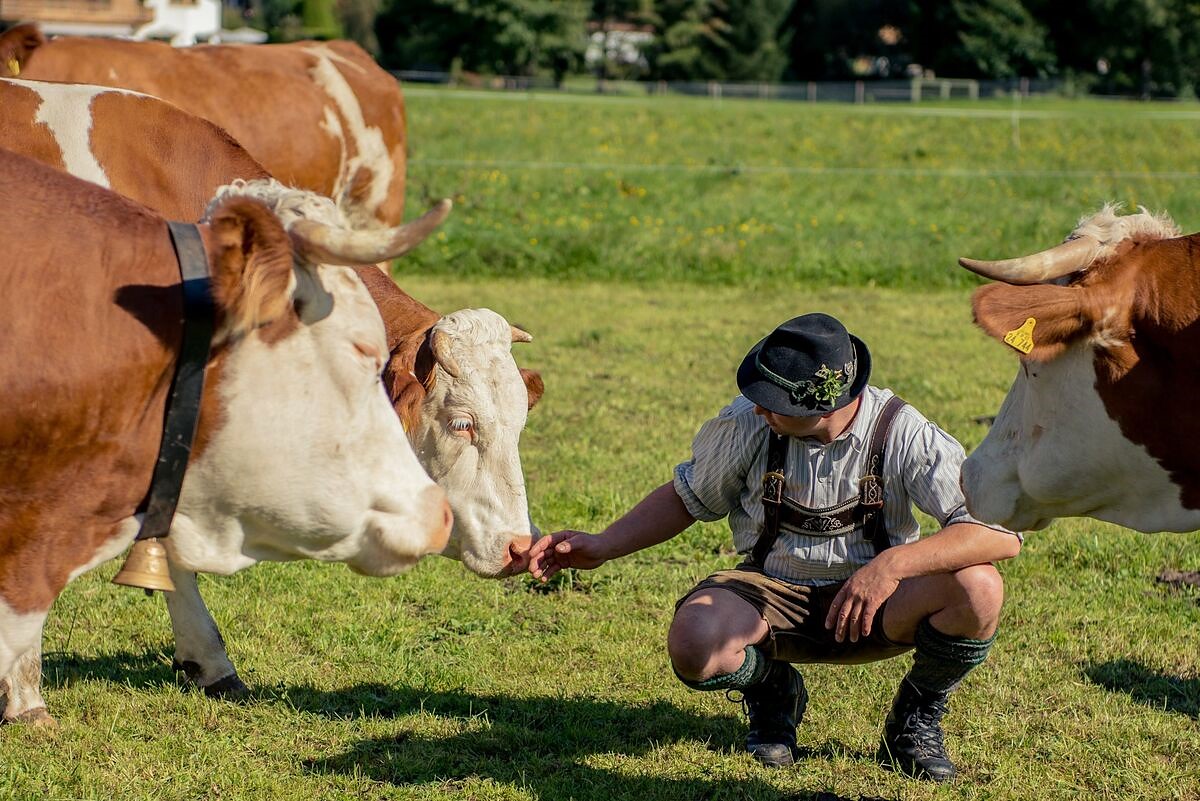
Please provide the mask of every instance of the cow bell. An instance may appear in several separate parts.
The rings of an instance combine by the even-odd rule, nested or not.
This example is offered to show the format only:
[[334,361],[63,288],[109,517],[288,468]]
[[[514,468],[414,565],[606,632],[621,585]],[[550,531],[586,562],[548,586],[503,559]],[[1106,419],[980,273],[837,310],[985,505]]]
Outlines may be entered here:
[[121,569],[111,581],[116,584],[142,588],[149,594],[154,590],[169,592],[174,591],[175,587],[170,577],[165,549],[157,537],[135,541]]

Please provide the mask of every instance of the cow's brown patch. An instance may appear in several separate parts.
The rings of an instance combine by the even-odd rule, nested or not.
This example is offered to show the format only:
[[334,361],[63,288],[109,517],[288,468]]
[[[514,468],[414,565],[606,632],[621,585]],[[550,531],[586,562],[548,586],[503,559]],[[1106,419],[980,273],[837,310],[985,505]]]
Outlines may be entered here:
[[38,93],[26,87],[3,81],[0,85],[0,131],[0,141],[5,149],[27,156],[49,166],[64,170],[65,165],[61,148],[55,139],[49,127],[35,120],[43,100]]
[[[31,52],[22,74],[32,79],[95,84],[136,90],[165,100],[226,130],[275,178],[286,184],[332,196],[343,166],[342,140],[326,129],[325,114],[331,100],[310,75],[317,58],[308,50],[318,43],[304,42],[255,46],[213,45],[176,48],[160,43],[59,36]],[[405,126],[403,99],[396,79],[381,69],[364,50],[350,42],[321,43],[350,64],[333,61],[357,97],[366,125],[380,129],[396,177],[389,187],[386,226],[399,225],[403,214]],[[348,120],[340,119],[343,130],[349,132]]]
[[238,179],[257,179],[270,177],[266,170],[227,133],[214,124],[153,98],[106,92],[96,97],[92,104],[91,149],[108,176],[111,188],[152,208],[169,219],[192,221],[199,220],[217,188]]
[[1108,414],[1129,441],[1143,447],[1166,470],[1179,488],[1183,507],[1200,510],[1200,468],[1196,456],[1196,443],[1200,441],[1200,415],[1195,414],[1195,399],[1200,390],[1200,251],[1200,234],[1175,239],[1121,244],[1110,260],[1094,266],[1069,286],[991,284],[977,290],[972,300],[976,321],[987,332],[998,339],[1029,317],[1036,317],[1032,361],[1048,361],[1060,355],[1067,345],[1087,335],[1094,344],[1095,387]]

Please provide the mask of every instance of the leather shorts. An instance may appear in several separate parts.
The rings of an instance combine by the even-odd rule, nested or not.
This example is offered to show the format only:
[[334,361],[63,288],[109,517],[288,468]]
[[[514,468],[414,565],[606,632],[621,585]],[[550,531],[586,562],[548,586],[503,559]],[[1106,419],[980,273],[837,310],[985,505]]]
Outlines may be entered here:
[[884,634],[883,619],[886,602],[877,610],[870,635],[855,642],[849,640],[839,643],[835,640],[833,630],[826,629],[824,623],[832,602],[844,582],[822,586],[797,585],[767,575],[755,566],[744,563],[736,568],[717,572],[702,580],[677,602],[676,610],[696,592],[713,589],[732,592],[753,606],[767,623],[769,631],[765,641],[758,644],[770,658],[795,663],[855,664],[878,661],[900,655],[912,649],[913,645],[894,642]]

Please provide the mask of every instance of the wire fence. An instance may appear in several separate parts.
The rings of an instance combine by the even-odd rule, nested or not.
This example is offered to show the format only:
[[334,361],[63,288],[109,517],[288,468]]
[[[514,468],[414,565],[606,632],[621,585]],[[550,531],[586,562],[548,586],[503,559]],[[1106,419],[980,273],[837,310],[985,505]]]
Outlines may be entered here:
[[401,70],[392,73],[403,82],[452,85],[474,89],[500,91],[553,91],[607,95],[672,95],[693,97],[763,99],[799,102],[885,103],[892,102],[914,103],[931,100],[968,99],[1020,96],[1025,97],[1064,94],[1068,89],[1062,81],[1027,79],[982,81],[970,79],[918,78],[898,80],[817,81],[794,83],[736,83],[711,81],[695,82],[658,81],[650,82],[571,78],[559,83],[549,76],[491,76],[423,70]]

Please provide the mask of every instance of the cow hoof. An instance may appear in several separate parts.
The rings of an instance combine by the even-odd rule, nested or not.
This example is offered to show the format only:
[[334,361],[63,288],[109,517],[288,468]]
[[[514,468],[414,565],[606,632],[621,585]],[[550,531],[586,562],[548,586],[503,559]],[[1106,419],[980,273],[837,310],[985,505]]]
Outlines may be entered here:
[[4,724],[21,724],[33,727],[50,729],[57,728],[58,724],[56,720],[50,715],[45,707],[38,707],[26,711],[14,717],[4,717]]
[[204,692],[208,697],[234,701],[246,700],[250,693],[248,688],[235,673],[221,679],[203,688]]

